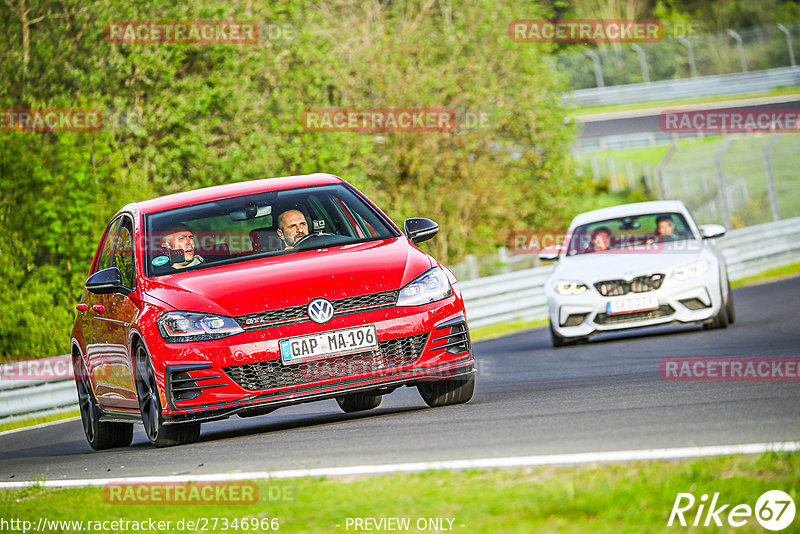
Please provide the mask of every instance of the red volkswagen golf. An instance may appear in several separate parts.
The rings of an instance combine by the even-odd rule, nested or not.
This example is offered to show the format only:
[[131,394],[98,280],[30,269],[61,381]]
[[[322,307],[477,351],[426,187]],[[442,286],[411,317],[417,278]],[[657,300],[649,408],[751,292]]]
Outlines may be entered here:
[[401,386],[415,386],[430,407],[467,402],[474,392],[474,363],[462,297],[453,274],[414,244],[434,237],[439,227],[427,218],[406,219],[403,232],[356,188],[334,175],[315,174],[231,184],[175,194],[125,206],[109,224],[95,255],[73,329],[71,347],[84,432],[95,450],[130,445],[134,423],[142,423],[151,442],[158,447],[197,441],[201,423],[238,415],[244,417],[264,414],[284,406],[334,397],[345,413],[378,407],[383,396]]

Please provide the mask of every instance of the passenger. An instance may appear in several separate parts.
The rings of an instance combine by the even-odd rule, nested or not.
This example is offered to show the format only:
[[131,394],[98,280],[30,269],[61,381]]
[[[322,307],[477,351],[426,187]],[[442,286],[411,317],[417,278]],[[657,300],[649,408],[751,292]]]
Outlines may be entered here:
[[184,255],[185,261],[178,263],[172,264],[172,268],[179,269],[195,266],[206,261],[199,254],[195,254],[195,248],[194,235],[187,225],[179,223],[171,226],[165,231],[161,241],[161,246],[170,250],[182,250]]
[[661,215],[656,220],[656,234],[659,241],[668,241],[675,240],[676,236],[674,235],[675,227],[670,215]]
[[284,243],[287,248],[293,248],[299,240],[308,235],[308,224],[306,219],[301,211],[294,209],[283,211],[279,216],[277,222],[277,233]]

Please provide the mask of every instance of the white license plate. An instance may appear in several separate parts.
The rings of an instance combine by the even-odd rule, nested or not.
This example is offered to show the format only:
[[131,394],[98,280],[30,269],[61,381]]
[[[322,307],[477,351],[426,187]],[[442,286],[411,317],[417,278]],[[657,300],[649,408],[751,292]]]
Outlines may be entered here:
[[607,302],[606,308],[607,314],[614,314],[631,313],[641,311],[645,311],[657,309],[659,306],[657,297],[651,296],[643,296],[634,298],[611,301]]
[[334,356],[337,356],[378,349],[375,325],[366,325],[359,327],[325,332],[311,335],[295,337],[283,340],[279,344],[283,364],[292,364]]

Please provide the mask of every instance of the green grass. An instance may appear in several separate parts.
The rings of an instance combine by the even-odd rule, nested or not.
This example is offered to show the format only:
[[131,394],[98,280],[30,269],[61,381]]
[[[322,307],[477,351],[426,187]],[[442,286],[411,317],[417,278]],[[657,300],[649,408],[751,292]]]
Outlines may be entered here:
[[81,416],[78,409],[42,416],[20,419],[8,422],[0,422],[0,432],[51,422]]
[[800,263],[793,263],[785,266],[769,269],[761,273],[732,282],[732,287],[740,287],[773,280],[800,275]]
[[[31,521],[35,526],[41,517],[64,520],[171,520],[207,518],[278,518],[281,533],[361,532],[345,525],[348,518],[409,517],[413,526],[419,518],[452,518],[454,532],[474,533],[545,532],[642,533],[686,530],[665,526],[678,493],[689,492],[697,496],[719,492],[720,503],[755,505],[757,498],[766,490],[781,489],[797,500],[800,496],[800,453],[770,453],[757,456],[731,456],[679,461],[658,461],[486,471],[443,471],[342,479],[311,478],[277,481],[258,481],[258,501],[254,504],[164,505],[109,504],[102,488],[46,489],[39,487],[0,492],[3,517]],[[735,532],[763,532],[753,517]],[[715,531],[733,532],[733,528],[710,528]],[[689,522],[695,517],[687,512]]]
[[546,319],[539,319],[541,320],[527,321],[517,320],[483,326],[475,328],[470,328],[470,337],[473,342],[482,341],[496,338],[515,333],[524,330],[544,325],[549,321]]
[[679,105],[738,100],[752,98],[792,95],[800,94],[800,87],[779,87],[764,93],[731,95],[689,98],[661,101],[611,105],[591,106],[576,108],[571,111],[571,116],[578,117],[585,115],[623,111],[642,110],[656,108],[680,106]]

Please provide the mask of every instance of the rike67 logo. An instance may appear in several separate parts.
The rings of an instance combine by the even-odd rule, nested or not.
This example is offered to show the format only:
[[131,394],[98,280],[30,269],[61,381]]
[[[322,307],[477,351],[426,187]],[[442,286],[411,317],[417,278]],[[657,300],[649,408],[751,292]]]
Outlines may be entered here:
[[672,508],[667,525],[672,526],[677,523],[682,526],[705,527],[713,526],[720,527],[727,525],[736,528],[746,525],[754,517],[759,524],[764,528],[771,531],[781,531],[791,525],[795,517],[796,509],[795,504],[791,496],[780,490],[769,490],[762,494],[757,500],[754,507],[744,503],[734,505],[721,501],[719,492],[715,492],[711,497],[707,494],[703,494],[697,499],[692,493],[678,493]]

